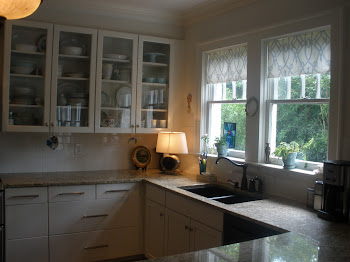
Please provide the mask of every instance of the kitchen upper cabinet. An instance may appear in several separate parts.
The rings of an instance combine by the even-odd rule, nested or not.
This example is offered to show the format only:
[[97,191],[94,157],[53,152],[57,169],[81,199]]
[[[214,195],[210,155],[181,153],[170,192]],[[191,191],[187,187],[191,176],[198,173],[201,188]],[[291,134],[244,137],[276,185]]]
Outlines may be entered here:
[[24,21],[7,21],[5,25],[4,40],[4,64],[2,77],[3,87],[3,100],[2,131],[45,132],[51,131],[64,132],[94,132],[94,111],[95,89],[97,30],[93,29],[82,28]]
[[96,106],[95,115],[95,132],[110,133],[110,132],[123,133],[130,133],[134,131],[135,127],[136,95],[137,63],[137,54],[138,36],[133,34],[119,33],[100,30],[98,34],[97,68],[96,91],[96,98],[95,102]]
[[4,33],[4,61],[2,71],[3,97],[2,131],[35,132],[119,133],[156,133],[170,129],[172,120],[172,97],[174,77],[174,66],[175,40],[93,29],[25,21],[6,21]]
[[51,72],[53,29],[53,25],[49,24],[32,22],[18,20],[16,21],[6,21],[3,33],[3,56],[2,79],[2,131],[17,131],[28,132],[49,131],[50,113],[50,94]]
[[54,30],[52,69],[51,122],[55,132],[94,132],[94,112],[95,90],[96,57],[97,39],[97,30],[93,29],[67,26],[55,25]]
[[175,43],[173,40],[144,36],[139,36],[139,48],[137,90],[137,101],[136,130],[141,133],[153,133],[166,130],[171,128],[172,114],[172,102],[173,82],[174,72],[173,74],[174,58],[174,47]]

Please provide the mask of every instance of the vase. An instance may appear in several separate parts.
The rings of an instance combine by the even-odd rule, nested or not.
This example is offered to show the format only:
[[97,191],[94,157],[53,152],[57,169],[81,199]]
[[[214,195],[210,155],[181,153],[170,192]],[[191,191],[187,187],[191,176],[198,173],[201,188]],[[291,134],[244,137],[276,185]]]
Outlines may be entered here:
[[218,157],[225,157],[227,154],[227,146],[225,145],[221,145],[223,144],[216,143],[215,145],[217,148]]
[[295,164],[296,160],[297,152],[292,152],[294,153],[289,153],[286,159],[282,158],[284,165],[284,169],[293,169],[297,166]]
[[202,174],[206,172],[207,162],[207,153],[202,153],[200,158],[199,159],[199,166],[200,174]]

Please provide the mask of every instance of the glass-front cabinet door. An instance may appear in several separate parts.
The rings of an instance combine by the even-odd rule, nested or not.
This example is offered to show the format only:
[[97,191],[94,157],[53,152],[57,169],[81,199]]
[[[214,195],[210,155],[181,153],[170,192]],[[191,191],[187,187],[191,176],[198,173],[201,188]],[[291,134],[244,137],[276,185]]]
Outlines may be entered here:
[[116,132],[117,133],[129,133],[134,132],[135,128],[136,89],[137,51],[137,44],[138,36],[131,34],[113,32],[100,30],[98,37],[96,88],[95,132],[106,133]]
[[170,98],[171,94],[172,83],[173,45],[173,41],[168,39],[143,36],[139,36],[139,51],[138,74],[138,91],[137,95],[138,101],[137,105],[136,128],[140,133],[153,133],[169,129],[171,122],[171,116],[170,112],[172,107]]
[[54,31],[52,74],[51,116],[51,125],[54,131],[63,132],[93,132],[94,128],[95,73],[96,67],[96,58],[97,30],[93,29],[56,25],[55,24]]
[[49,130],[50,94],[51,66],[53,26],[49,24],[24,21],[6,21],[4,28],[3,64],[2,73],[3,95],[2,126],[2,131],[36,132]]

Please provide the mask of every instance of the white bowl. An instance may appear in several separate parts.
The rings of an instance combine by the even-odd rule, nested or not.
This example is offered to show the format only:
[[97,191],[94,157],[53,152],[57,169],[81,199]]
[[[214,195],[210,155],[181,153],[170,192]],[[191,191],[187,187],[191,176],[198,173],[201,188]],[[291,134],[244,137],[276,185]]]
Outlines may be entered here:
[[35,52],[37,51],[37,47],[36,45],[22,44],[17,44],[16,43],[15,48],[18,51],[31,52]]
[[127,56],[126,55],[116,54],[105,54],[104,56],[105,58],[118,59],[123,60],[127,59]]
[[68,55],[74,55],[81,56],[83,53],[83,48],[81,47],[69,46],[65,46],[67,47],[61,47],[61,54]]
[[11,67],[12,72],[18,74],[30,74],[34,71],[34,67],[20,66],[15,66]]
[[12,64],[13,66],[26,67],[33,67],[33,69],[36,65],[36,62],[29,60],[14,60]]
[[32,95],[34,94],[34,90],[32,88],[26,87],[15,87],[14,90],[16,95],[19,96]]

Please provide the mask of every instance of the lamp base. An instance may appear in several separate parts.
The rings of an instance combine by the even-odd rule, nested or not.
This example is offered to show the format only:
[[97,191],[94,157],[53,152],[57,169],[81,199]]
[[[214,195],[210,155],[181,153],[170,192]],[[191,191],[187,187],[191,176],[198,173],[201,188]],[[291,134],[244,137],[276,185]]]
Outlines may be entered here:
[[176,155],[165,155],[161,158],[160,163],[162,170],[167,171],[175,171],[179,166],[181,161],[180,160]]

